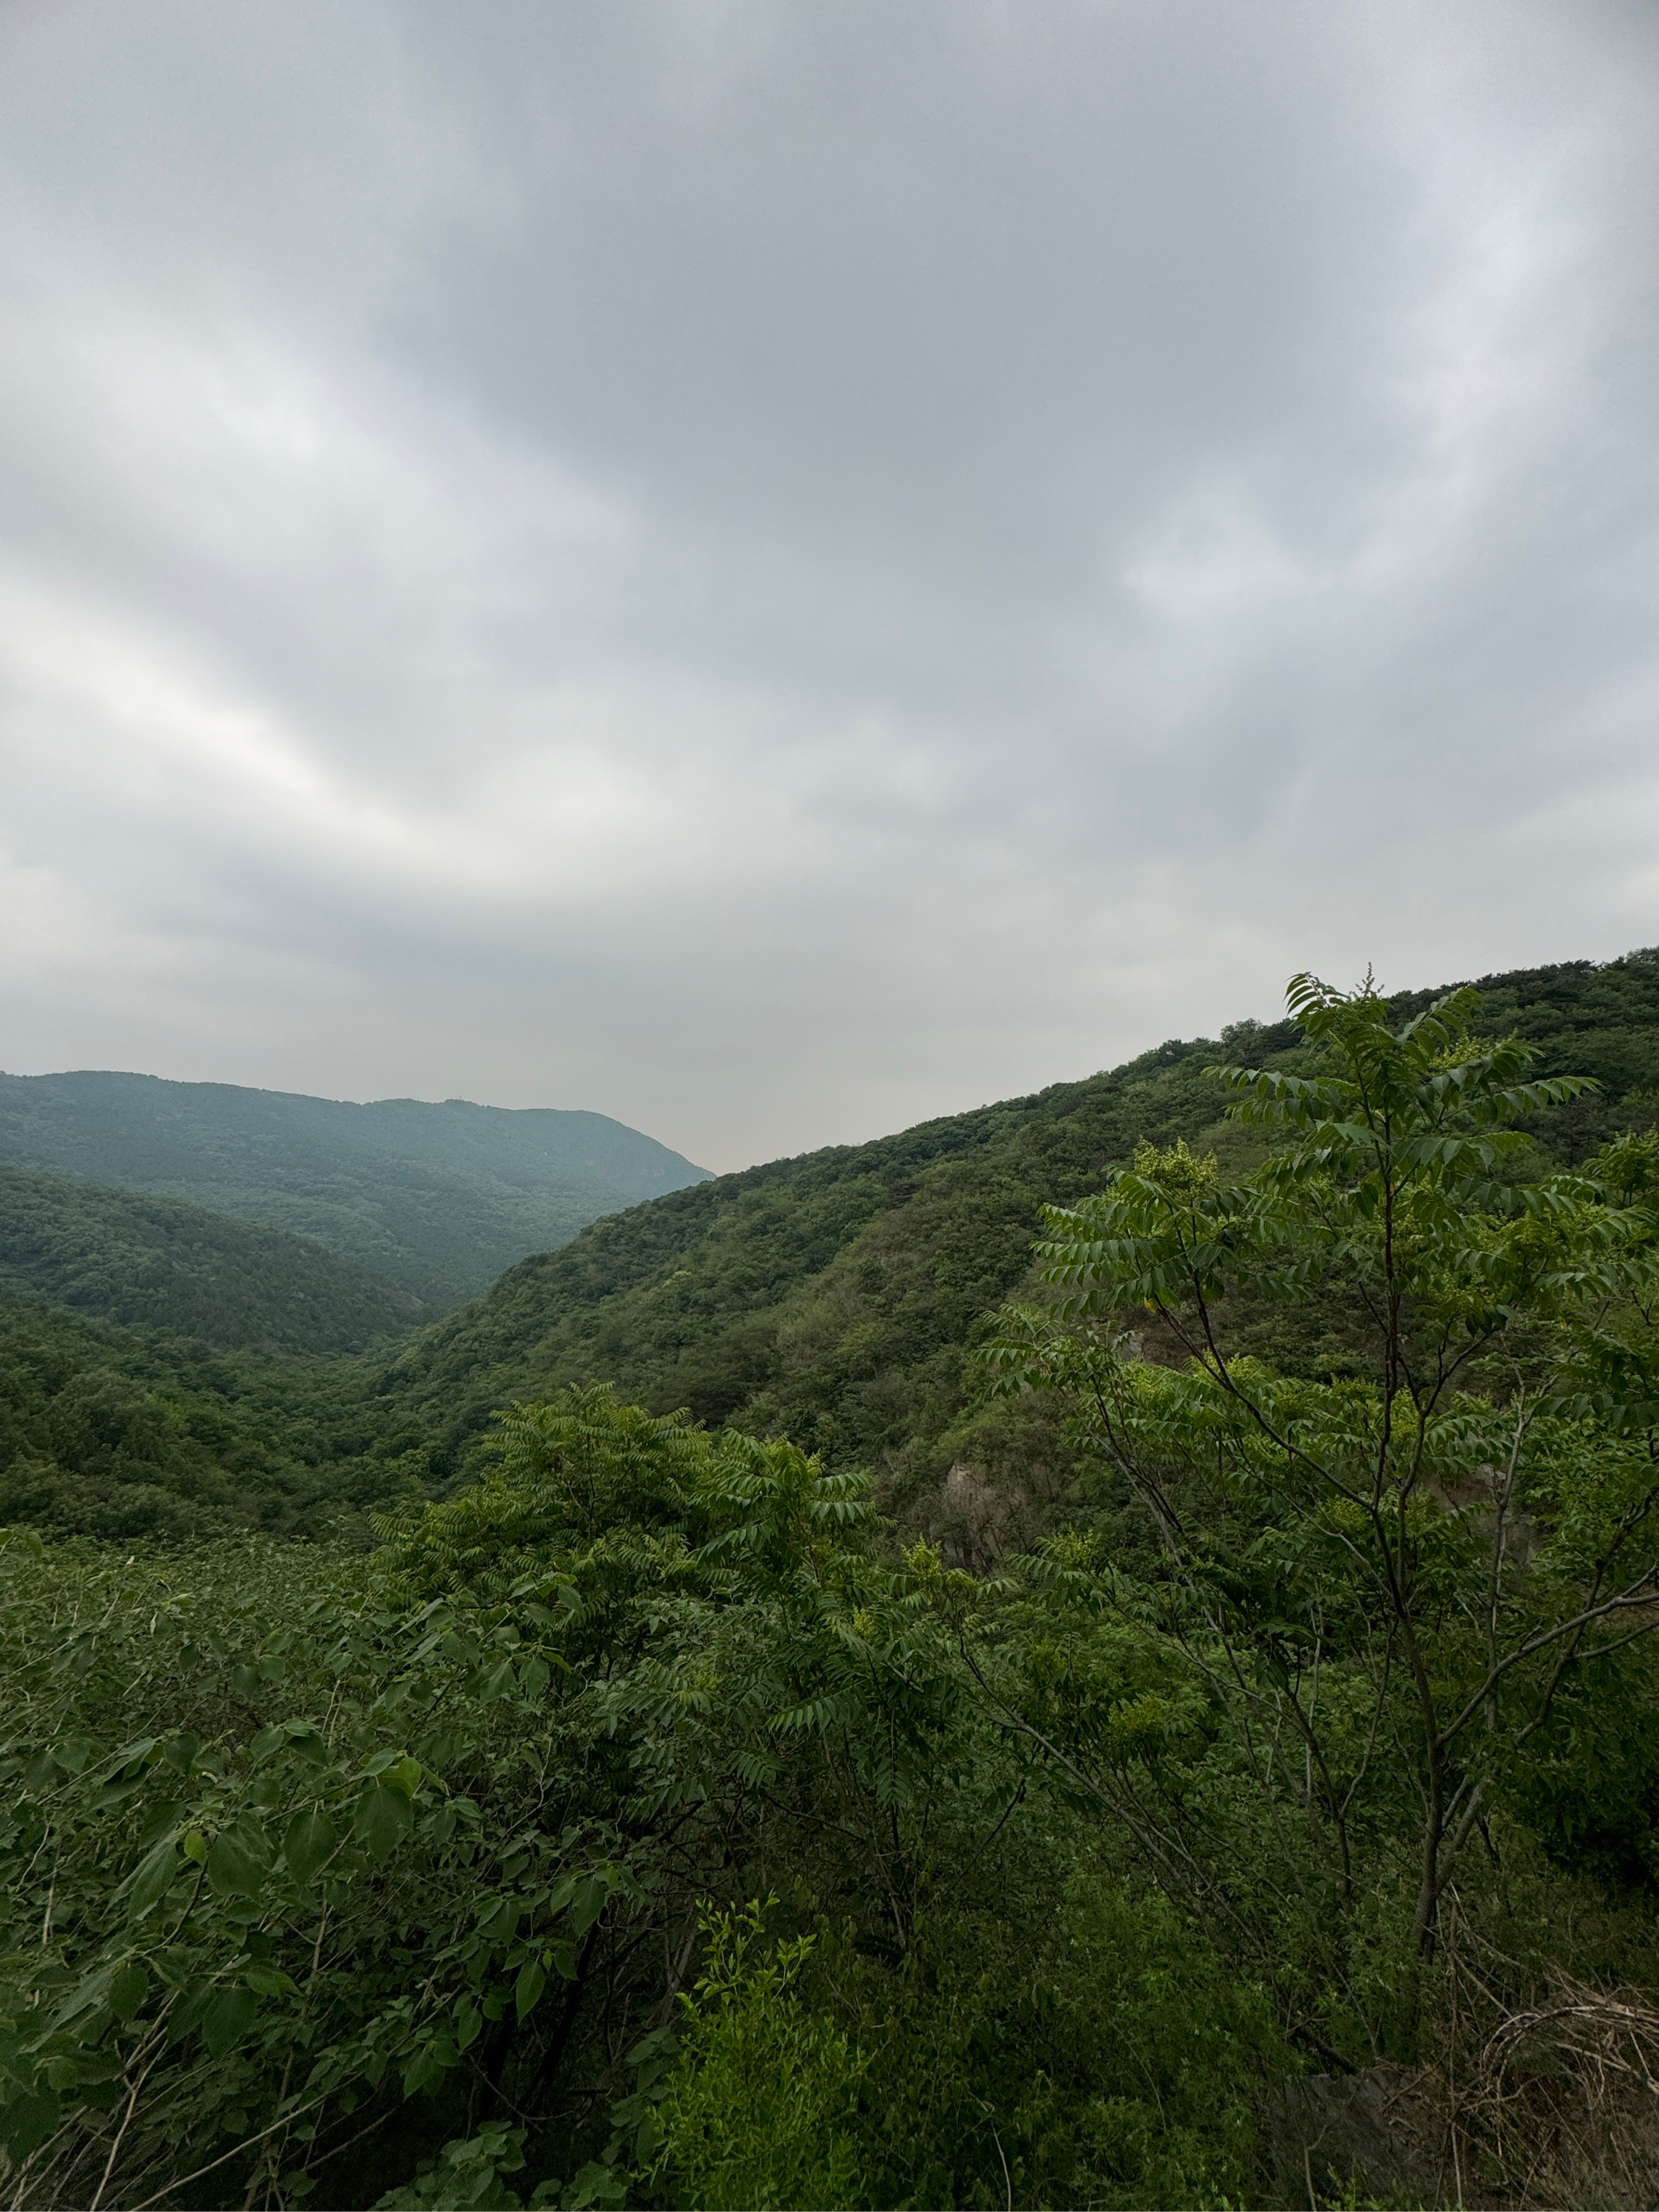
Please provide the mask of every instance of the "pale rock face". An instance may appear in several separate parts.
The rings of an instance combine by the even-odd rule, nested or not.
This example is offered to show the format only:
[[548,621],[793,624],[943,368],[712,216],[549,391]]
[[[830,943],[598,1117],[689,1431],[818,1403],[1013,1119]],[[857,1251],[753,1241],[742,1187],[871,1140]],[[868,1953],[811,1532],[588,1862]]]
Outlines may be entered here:
[[947,1524],[947,1540],[961,1554],[963,1565],[975,1572],[984,1572],[994,1567],[1007,1547],[1011,1527],[1024,1501],[1023,1492],[1004,1495],[969,1463],[959,1461],[950,1468],[942,1487],[942,1503]]

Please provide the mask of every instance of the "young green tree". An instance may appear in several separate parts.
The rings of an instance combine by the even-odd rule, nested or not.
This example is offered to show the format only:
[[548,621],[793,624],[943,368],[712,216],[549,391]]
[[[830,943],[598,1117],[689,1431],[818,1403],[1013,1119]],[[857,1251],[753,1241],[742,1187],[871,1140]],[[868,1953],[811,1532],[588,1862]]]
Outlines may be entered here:
[[[1098,1198],[1048,1215],[1039,1263],[1052,1303],[1015,1314],[984,1356],[1003,1387],[1054,1386],[1071,1395],[1080,1439],[1122,1506],[1118,1549],[1062,1541],[1042,1561],[1047,1626],[996,1689],[1011,1726],[1043,1741],[1080,1791],[1107,1805],[1159,1881],[1234,1948],[1273,1970],[1315,2041],[1331,2032],[1330,1987],[1340,1986],[1351,2029],[1388,2039],[1376,1931],[1402,1902],[1408,1954],[1431,1955],[1448,1882],[1547,1726],[1562,1686],[1659,1624],[1659,1403],[1650,1298],[1656,1279],[1651,1144],[1626,1139],[1587,1174],[1543,1176],[1519,1123],[1584,1086],[1534,1076],[1524,1043],[1474,1037],[1474,993],[1460,990],[1398,1029],[1372,985],[1344,994],[1304,975],[1287,993],[1309,1048],[1306,1074],[1217,1068],[1233,1118],[1266,1133],[1273,1149],[1259,1171],[1228,1182],[1211,1158],[1146,1146]],[[1324,1373],[1283,1371],[1242,1348],[1276,1305],[1324,1341]],[[1125,1553],[1137,1520],[1155,1548]]]

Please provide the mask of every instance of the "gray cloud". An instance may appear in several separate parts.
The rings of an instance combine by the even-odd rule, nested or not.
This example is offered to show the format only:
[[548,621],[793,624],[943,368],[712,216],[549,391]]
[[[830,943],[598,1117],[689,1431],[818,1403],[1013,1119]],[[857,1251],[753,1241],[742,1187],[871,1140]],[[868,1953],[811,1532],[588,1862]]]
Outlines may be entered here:
[[1608,955],[1658,936],[1659,21],[1647,6],[1327,4],[841,0],[832,8],[576,0],[562,7],[51,5],[0,15],[0,718],[6,1066],[118,1065],[362,1097],[398,1092],[602,1108],[718,1166],[878,1129],[1096,1067],[1162,1037],[1271,1010],[1292,966],[1419,981],[1542,958]]

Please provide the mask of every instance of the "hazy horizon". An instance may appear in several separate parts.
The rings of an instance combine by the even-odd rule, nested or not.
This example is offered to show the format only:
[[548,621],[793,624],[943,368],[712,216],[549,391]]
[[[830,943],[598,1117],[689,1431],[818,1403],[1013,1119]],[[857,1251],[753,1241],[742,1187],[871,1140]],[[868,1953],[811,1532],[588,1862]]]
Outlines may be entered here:
[[13,1073],[131,1072],[368,1102],[404,1097],[601,1112],[717,1170],[867,1137],[1111,1066],[1162,1041],[1274,1015],[1292,969],[1405,988],[1641,947],[1659,925],[1659,11],[1616,0],[1233,8],[1222,0],[842,0],[834,9],[725,0],[497,0],[487,10],[376,0],[331,10],[18,0],[0,16],[0,475],[1,1059]]
[[[390,1094],[380,1097],[345,1097],[336,1094],[295,1091],[291,1086],[276,1083],[258,1085],[228,1085],[225,1087],[260,1089],[276,1095],[318,1099],[326,1103],[368,1106],[390,1104],[465,1105],[507,1112],[598,1113],[599,1109],[543,1101],[528,1101],[508,1106],[495,1101],[471,1098],[458,1093],[441,1098],[423,1098],[412,1094]],[[134,1075],[161,1081],[210,1085],[222,1082],[222,1079],[160,1077],[152,1070],[70,1068],[24,1071],[0,1068],[0,1077],[13,1076],[27,1079],[48,1079],[57,1076],[107,1073]],[[958,1102],[957,1105],[941,1109],[941,1115],[918,1117],[924,1121],[965,1112],[1043,1090],[1051,1084],[1085,1079],[1090,1075],[1110,1072],[1110,1066],[1083,1071],[1079,1076],[1046,1078],[1016,1090],[994,1097]],[[823,1144],[856,1146],[888,1134],[902,1133],[902,1127],[881,1127],[848,1136],[824,1139]],[[1409,983],[1399,979],[1397,987],[1403,990],[1432,989],[1480,979],[1443,977],[1429,983]],[[791,1154],[771,1154],[763,1160],[733,1162],[728,1167],[706,1171],[719,1174],[739,1171],[744,1166],[761,1164]],[[682,1147],[673,1145],[658,1131],[635,1129],[635,1124],[622,1124],[639,1133],[651,1138],[690,1158]],[[1126,1055],[1131,1060],[1170,1039],[1148,1041]],[[1568,956],[1560,963],[1540,962],[1539,966],[1573,964],[1574,956]],[[1203,1042],[1206,1033],[1199,1032],[1179,1042]],[[1629,947],[1626,953],[1650,950],[1644,947]],[[797,1148],[798,1152],[819,1149],[811,1146]],[[692,1159],[691,1164],[702,1168],[704,1164]],[[1274,1010],[1276,1016],[1282,1017],[1283,1008]],[[606,1117],[620,1121],[621,1116]]]

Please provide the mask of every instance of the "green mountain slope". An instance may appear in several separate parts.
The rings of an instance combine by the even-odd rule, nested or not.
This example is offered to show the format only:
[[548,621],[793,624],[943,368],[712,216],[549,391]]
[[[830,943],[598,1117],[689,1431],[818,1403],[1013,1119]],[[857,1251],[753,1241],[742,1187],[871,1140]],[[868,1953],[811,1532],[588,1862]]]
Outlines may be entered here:
[[428,1462],[424,1452],[403,1463],[387,1449],[384,1426],[358,1428],[333,1392],[356,1363],[235,1353],[217,1356],[171,1330],[107,1322],[35,1301],[0,1297],[0,1528],[20,1522],[118,1541],[146,1537],[180,1540],[250,1527],[287,1534],[319,1535],[362,1509],[418,1489]]
[[[1069,1473],[1048,1413],[1033,1401],[971,1404],[964,1358],[986,1316],[1025,1276],[1040,1205],[1084,1195],[1145,1138],[1164,1146],[1182,1135],[1247,1165],[1251,1139],[1218,1120],[1218,1094],[1202,1071],[1218,1058],[1296,1067],[1299,1031],[1244,1024],[1213,1041],[1170,1042],[1112,1072],[921,1126],[863,1146],[833,1148],[688,1186],[593,1223],[562,1248],[520,1261],[474,1305],[356,1358],[278,1359],[244,1353],[213,1361],[163,1330],[75,1323],[43,1308],[12,1309],[0,1359],[54,1379],[0,1455],[27,1470],[63,1431],[68,1475],[31,1491],[0,1484],[0,1516],[104,1534],[179,1526],[194,1484],[213,1514],[288,1528],[320,1525],[318,1516],[453,1483],[495,1407],[568,1379],[613,1380],[625,1397],[761,1433],[785,1433],[836,1464],[874,1468],[887,1507],[950,1541],[966,1559],[1034,1532]],[[1650,1126],[1659,1115],[1659,952],[1599,965],[1579,963],[1484,979],[1487,1028],[1522,1030],[1540,1045],[1546,1071],[1595,1075],[1604,1091],[1554,1114],[1537,1133],[1558,1158],[1580,1158],[1618,1127]],[[132,1395],[166,1413],[155,1481],[123,1471],[76,1410],[113,1378],[118,1401],[149,1435]],[[1407,1013],[1436,994],[1399,998]]]
[[33,1297],[115,1322],[165,1327],[215,1348],[321,1354],[357,1351],[373,1339],[403,1331],[430,1315],[416,1296],[306,1239],[179,1201],[40,1172],[0,1166],[0,1296]]
[[[1170,1042],[1110,1073],[920,1127],[864,1146],[834,1148],[716,1179],[592,1224],[565,1248],[521,1261],[478,1304],[412,1338],[377,1374],[374,1394],[403,1449],[421,1430],[432,1437],[434,1476],[451,1476],[492,1406],[567,1379],[614,1379],[623,1395],[661,1410],[684,1404],[704,1419],[790,1437],[836,1462],[876,1468],[888,1502],[930,1522],[973,1510],[981,1491],[1035,1504],[1055,1479],[1054,1440],[1030,1406],[969,1411],[963,1363],[977,1327],[1025,1274],[1039,1206],[1082,1196],[1143,1139],[1200,1141],[1244,1164],[1249,1139],[1218,1121],[1218,1095],[1202,1071],[1220,1057],[1295,1068],[1299,1034],[1294,1026],[1242,1024],[1215,1042]],[[1483,979],[1485,1024],[1494,1034],[1516,1027],[1540,1045],[1545,1071],[1595,1075],[1604,1091],[1555,1115],[1539,1136],[1558,1157],[1580,1158],[1618,1127],[1650,1125],[1659,1107],[1659,951],[1601,965],[1580,962]],[[1409,1013],[1438,994],[1424,992],[1396,1002]]]
[[706,1172],[654,1140],[599,1114],[395,1100],[362,1105],[224,1085],[175,1083],[145,1075],[86,1072],[33,1078],[0,1075],[0,1160],[175,1197],[309,1237],[410,1291],[438,1312],[481,1291],[524,1255],[562,1244],[592,1219],[701,1179]]

